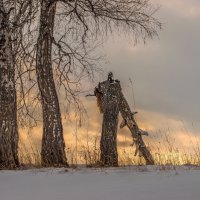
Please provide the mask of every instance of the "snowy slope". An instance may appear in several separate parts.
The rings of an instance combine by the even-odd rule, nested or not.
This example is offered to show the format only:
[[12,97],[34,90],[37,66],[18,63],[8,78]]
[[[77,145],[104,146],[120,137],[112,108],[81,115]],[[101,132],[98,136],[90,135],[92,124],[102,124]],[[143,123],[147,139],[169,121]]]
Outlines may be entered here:
[[69,170],[61,169],[44,169],[17,171],[0,171],[0,200],[80,200],[157,200],[200,200],[200,170],[194,169],[181,169],[166,171],[159,171],[155,169],[137,168],[131,168],[105,169],[78,169],[74,170],[70,169]]

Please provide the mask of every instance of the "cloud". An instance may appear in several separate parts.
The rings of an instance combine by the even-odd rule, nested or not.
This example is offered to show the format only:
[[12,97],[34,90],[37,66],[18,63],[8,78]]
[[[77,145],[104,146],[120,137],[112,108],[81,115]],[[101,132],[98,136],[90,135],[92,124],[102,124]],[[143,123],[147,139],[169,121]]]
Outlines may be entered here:
[[[200,85],[200,80],[199,78],[200,70],[199,66],[200,60],[199,54],[200,50],[200,26],[197,26],[200,20],[200,16],[193,18],[187,17],[183,19],[181,15],[173,10],[168,8],[164,3],[172,5],[174,1],[161,1],[162,5],[163,5],[159,12],[159,16],[164,16],[164,21],[165,21],[163,29],[159,34],[159,40],[157,37],[152,41],[148,41],[147,45],[139,44],[134,46],[128,38],[117,37],[114,39],[110,39],[106,45],[105,49],[109,62],[105,67],[106,70],[113,71],[116,77],[121,80],[124,90],[126,94],[132,93],[132,89],[128,85],[130,86],[129,78],[132,78],[134,83],[134,91],[137,107],[144,110],[151,110],[159,113],[168,115],[181,120],[188,120],[190,123],[199,121],[200,117],[200,94],[197,89],[198,85]],[[183,8],[178,6],[180,3],[184,8],[189,7],[189,4],[194,7],[199,3],[196,1],[175,1],[174,5],[174,9],[178,10]]]
[[[120,80],[122,85],[123,91],[130,105],[133,110],[137,109],[139,112],[137,120],[141,128],[150,132],[150,137],[145,138],[145,141],[155,143],[164,142],[166,133],[176,139],[171,141],[178,146],[184,145],[189,150],[191,146],[191,140],[195,144],[196,137],[200,136],[200,94],[199,90],[200,80],[199,76],[200,72],[200,58],[199,54],[200,50],[200,26],[198,26],[200,19],[200,4],[199,0],[154,0],[162,6],[157,15],[164,23],[163,29],[159,34],[159,39],[156,38],[145,45],[141,43],[136,45],[128,38],[115,36],[113,40],[111,37],[101,50],[107,55],[107,59],[110,62],[104,66],[105,71],[113,71],[116,78]],[[88,112],[88,117],[83,127],[76,129],[74,118],[70,121],[63,116],[64,131],[66,146],[75,148],[76,140],[79,147],[88,143],[93,146],[95,137],[100,137],[101,133],[102,117],[97,108],[95,99],[86,98],[84,103]],[[125,144],[129,146],[132,140],[131,135],[127,128],[118,130],[118,143],[121,148]],[[40,149],[42,133],[42,126],[40,125],[29,134],[38,145]],[[21,130],[22,139],[26,141],[29,136],[23,136],[27,131]],[[96,80],[96,85],[106,77]],[[130,83],[129,78],[133,80],[133,88]]]
[[[200,138],[198,135],[198,129],[196,125],[181,121],[166,115],[152,111],[138,109],[139,113],[136,117],[138,123],[140,128],[149,132],[149,136],[144,138],[146,143],[151,149],[154,154],[156,153],[169,154],[172,147],[174,152],[178,149],[179,153],[183,153],[187,150],[187,153],[194,153],[195,148],[199,146],[200,142]],[[88,117],[84,124],[80,127],[76,127],[76,118],[71,118],[70,122],[66,117],[65,119],[63,115],[64,140],[65,139],[67,155],[69,162],[72,162],[71,159],[75,159],[76,155],[76,150],[78,150],[78,162],[83,162],[83,156],[88,150],[92,153],[94,150],[99,148],[100,142],[102,123],[102,119],[103,115],[99,113],[96,103],[96,99],[90,100],[85,99],[84,104],[88,112]],[[34,156],[39,154],[41,148],[42,134],[42,124],[38,124],[38,127],[30,130],[20,130],[20,155],[30,155],[34,161]],[[131,147],[132,141],[131,133],[126,126],[122,129],[118,128],[118,133],[117,137],[119,154],[121,158],[128,156],[134,160],[134,154],[135,146]],[[119,122],[121,121],[121,117],[119,117]],[[126,149],[126,153],[124,153],[124,149]]]
[[174,14],[187,18],[189,17],[194,18],[200,16],[200,4],[199,0],[165,0],[154,0],[151,2],[161,5],[161,9],[167,10]]

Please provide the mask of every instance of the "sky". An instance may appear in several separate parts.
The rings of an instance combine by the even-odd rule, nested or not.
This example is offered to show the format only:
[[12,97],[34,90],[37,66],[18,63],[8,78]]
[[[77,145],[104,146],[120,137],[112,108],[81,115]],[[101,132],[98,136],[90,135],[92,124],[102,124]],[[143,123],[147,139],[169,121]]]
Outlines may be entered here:
[[[185,145],[188,149],[191,145],[191,140],[196,140],[196,137],[200,137],[200,92],[197,90],[200,83],[199,73],[200,75],[200,58],[199,54],[200,50],[200,1],[196,0],[151,0],[152,3],[160,8],[155,16],[162,22],[163,26],[162,30],[158,32],[158,36],[152,40],[148,40],[146,44],[142,42],[135,45],[132,39],[117,33],[104,44],[103,51],[106,56],[106,63],[103,68],[107,72],[112,71],[115,77],[121,81],[123,91],[132,109],[140,112],[136,118],[141,128],[149,131],[151,135],[156,135],[155,141],[159,133],[172,135],[176,140],[177,144]],[[84,101],[87,109],[90,123],[89,131],[96,133],[101,132],[101,125],[99,120],[102,120],[97,111],[95,100],[90,99]],[[118,140],[123,145],[124,136],[130,136],[129,130],[119,130]],[[131,78],[133,85],[129,82]]]
[[[159,10],[156,14],[157,18],[163,23],[163,29],[158,32],[160,37],[147,41],[147,44],[140,43],[135,46],[128,38],[123,39],[123,36],[112,39],[105,45],[106,53],[109,64],[104,68],[109,71],[113,71],[116,77],[121,80],[123,87],[129,95],[132,90],[127,88],[130,83],[129,79],[132,78],[136,108],[148,112],[159,114],[167,118],[179,120],[189,124],[198,124],[200,121],[200,92],[197,90],[200,83],[199,73],[200,75],[200,58],[199,54],[200,50],[200,1],[196,0],[153,0],[152,2],[160,6]],[[130,97],[128,101],[132,101]]]
[[[161,7],[155,16],[164,24],[162,30],[158,32],[158,36],[152,40],[148,40],[145,45],[141,42],[134,46],[133,40],[122,35],[115,34],[104,43],[102,50],[106,56],[106,63],[103,67],[105,76],[101,77],[104,82],[107,72],[112,71],[115,77],[121,81],[123,91],[132,109],[140,112],[136,118],[140,127],[150,132],[150,139],[158,140],[159,133],[169,134],[176,138],[176,142],[183,144],[188,148],[191,146],[191,140],[196,141],[196,137],[200,135],[200,94],[198,87],[200,84],[200,58],[199,54],[200,50],[200,0],[151,0],[152,3]],[[67,146],[72,146],[77,136],[80,146],[88,139],[90,143],[95,136],[100,137],[101,131],[102,115],[100,114],[96,105],[96,99],[92,97],[82,99],[87,110],[87,120],[84,126],[77,130],[72,122],[67,119],[63,116],[64,135]],[[123,146],[125,141],[131,144],[130,132],[127,128],[118,131],[118,144]],[[32,135],[36,140],[37,144],[41,142],[42,127],[40,126],[32,131]],[[130,80],[131,79],[134,85],[131,85]],[[22,136],[27,139],[26,135]]]

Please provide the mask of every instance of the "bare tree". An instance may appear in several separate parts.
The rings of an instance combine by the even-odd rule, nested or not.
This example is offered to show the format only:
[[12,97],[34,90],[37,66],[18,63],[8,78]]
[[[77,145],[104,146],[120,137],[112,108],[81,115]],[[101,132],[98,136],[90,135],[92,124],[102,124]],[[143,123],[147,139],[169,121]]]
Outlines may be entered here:
[[17,124],[16,113],[16,94],[14,81],[14,77],[15,71],[12,50],[11,35],[11,31],[9,28],[10,25],[9,20],[11,10],[6,10],[3,0],[1,0],[0,3],[0,145],[0,164],[2,167],[6,167],[10,166],[13,167],[19,164],[17,152],[18,138]]
[[41,98],[43,113],[43,130],[42,147],[41,156],[43,165],[50,165],[48,166],[57,165],[68,165],[65,152],[65,145],[63,135],[63,130],[60,110],[58,98],[56,90],[53,76],[52,63],[52,48],[53,38],[54,22],[56,10],[56,3],[48,0],[41,0],[41,13],[40,20],[39,35],[37,44],[36,65],[36,70],[39,88],[40,90]]
[[[60,108],[55,83],[56,79],[64,89],[66,93],[66,98],[70,105],[73,100],[79,108],[79,102],[75,93],[79,92],[78,86],[82,77],[92,77],[95,67],[95,59],[91,56],[94,49],[93,42],[100,36],[103,38],[114,31],[118,29],[128,32],[133,35],[136,41],[141,37],[144,41],[148,38],[153,38],[157,33],[157,29],[161,27],[160,22],[154,18],[155,9],[150,5],[149,0],[96,0],[41,0],[41,8],[40,19],[39,36],[37,41],[36,68],[37,77],[41,98],[43,114],[43,135],[41,156],[43,165],[67,165],[67,161],[65,153],[65,145],[63,137],[63,131]],[[54,25],[61,28],[55,30]],[[72,79],[75,77],[74,82]]]
[[7,168],[13,168],[19,165],[18,152],[18,136],[17,113],[16,86],[15,78],[16,64],[16,58],[21,48],[22,39],[17,33],[23,30],[25,24],[30,20],[31,0],[24,1],[0,0],[0,167]]

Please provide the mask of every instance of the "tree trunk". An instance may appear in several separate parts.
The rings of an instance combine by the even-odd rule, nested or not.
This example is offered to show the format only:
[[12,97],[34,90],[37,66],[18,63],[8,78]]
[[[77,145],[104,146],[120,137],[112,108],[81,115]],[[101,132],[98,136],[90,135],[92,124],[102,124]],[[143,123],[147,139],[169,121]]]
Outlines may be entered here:
[[128,125],[127,126],[129,129],[131,131],[134,142],[136,145],[136,155],[138,151],[139,153],[139,155],[143,157],[144,157],[145,160],[147,165],[154,165],[154,160],[149,150],[146,146],[142,138],[142,133],[145,131],[140,130],[134,118],[134,114],[132,113],[128,104],[122,92],[121,91],[120,100],[120,112],[124,121],[124,125]]
[[9,28],[9,17],[4,8],[3,2],[4,1],[0,0],[0,168],[13,168],[19,165],[18,156],[18,140],[17,117],[16,93],[15,84],[15,74],[14,59],[12,53],[12,49],[11,36]]
[[65,145],[63,135],[63,131],[61,115],[58,98],[56,90],[53,76],[52,63],[52,44],[53,36],[54,22],[56,10],[56,3],[48,0],[41,0],[41,11],[40,22],[39,35],[37,45],[36,66],[36,70],[39,88],[41,94],[41,98],[43,114],[43,133],[41,154],[42,164],[45,166],[68,166],[65,151]]
[[118,162],[117,143],[117,127],[118,123],[119,105],[119,97],[120,85],[117,83],[112,83],[111,84],[109,80],[99,84],[98,88],[96,90],[96,95],[99,101],[100,110],[103,112],[103,119],[102,132],[100,144],[100,152],[101,150],[100,161],[101,165],[109,167],[112,166],[118,166]]
[[120,82],[112,79],[112,73],[109,73],[107,81],[101,82],[95,90],[95,95],[97,98],[97,102],[101,113],[103,113],[103,122],[101,139],[100,146],[101,154],[100,161],[103,166],[117,166],[118,164],[117,144],[116,139],[117,133],[118,119],[118,115],[120,111],[123,119],[123,123],[119,126],[122,128],[127,125],[130,131],[131,131],[134,142],[136,145],[136,155],[138,151],[139,155],[144,157],[146,164],[150,165],[154,165],[154,160],[149,150],[146,146],[142,138],[142,135],[147,135],[147,133],[139,128],[134,118],[134,114],[132,113],[128,104],[122,92]]

